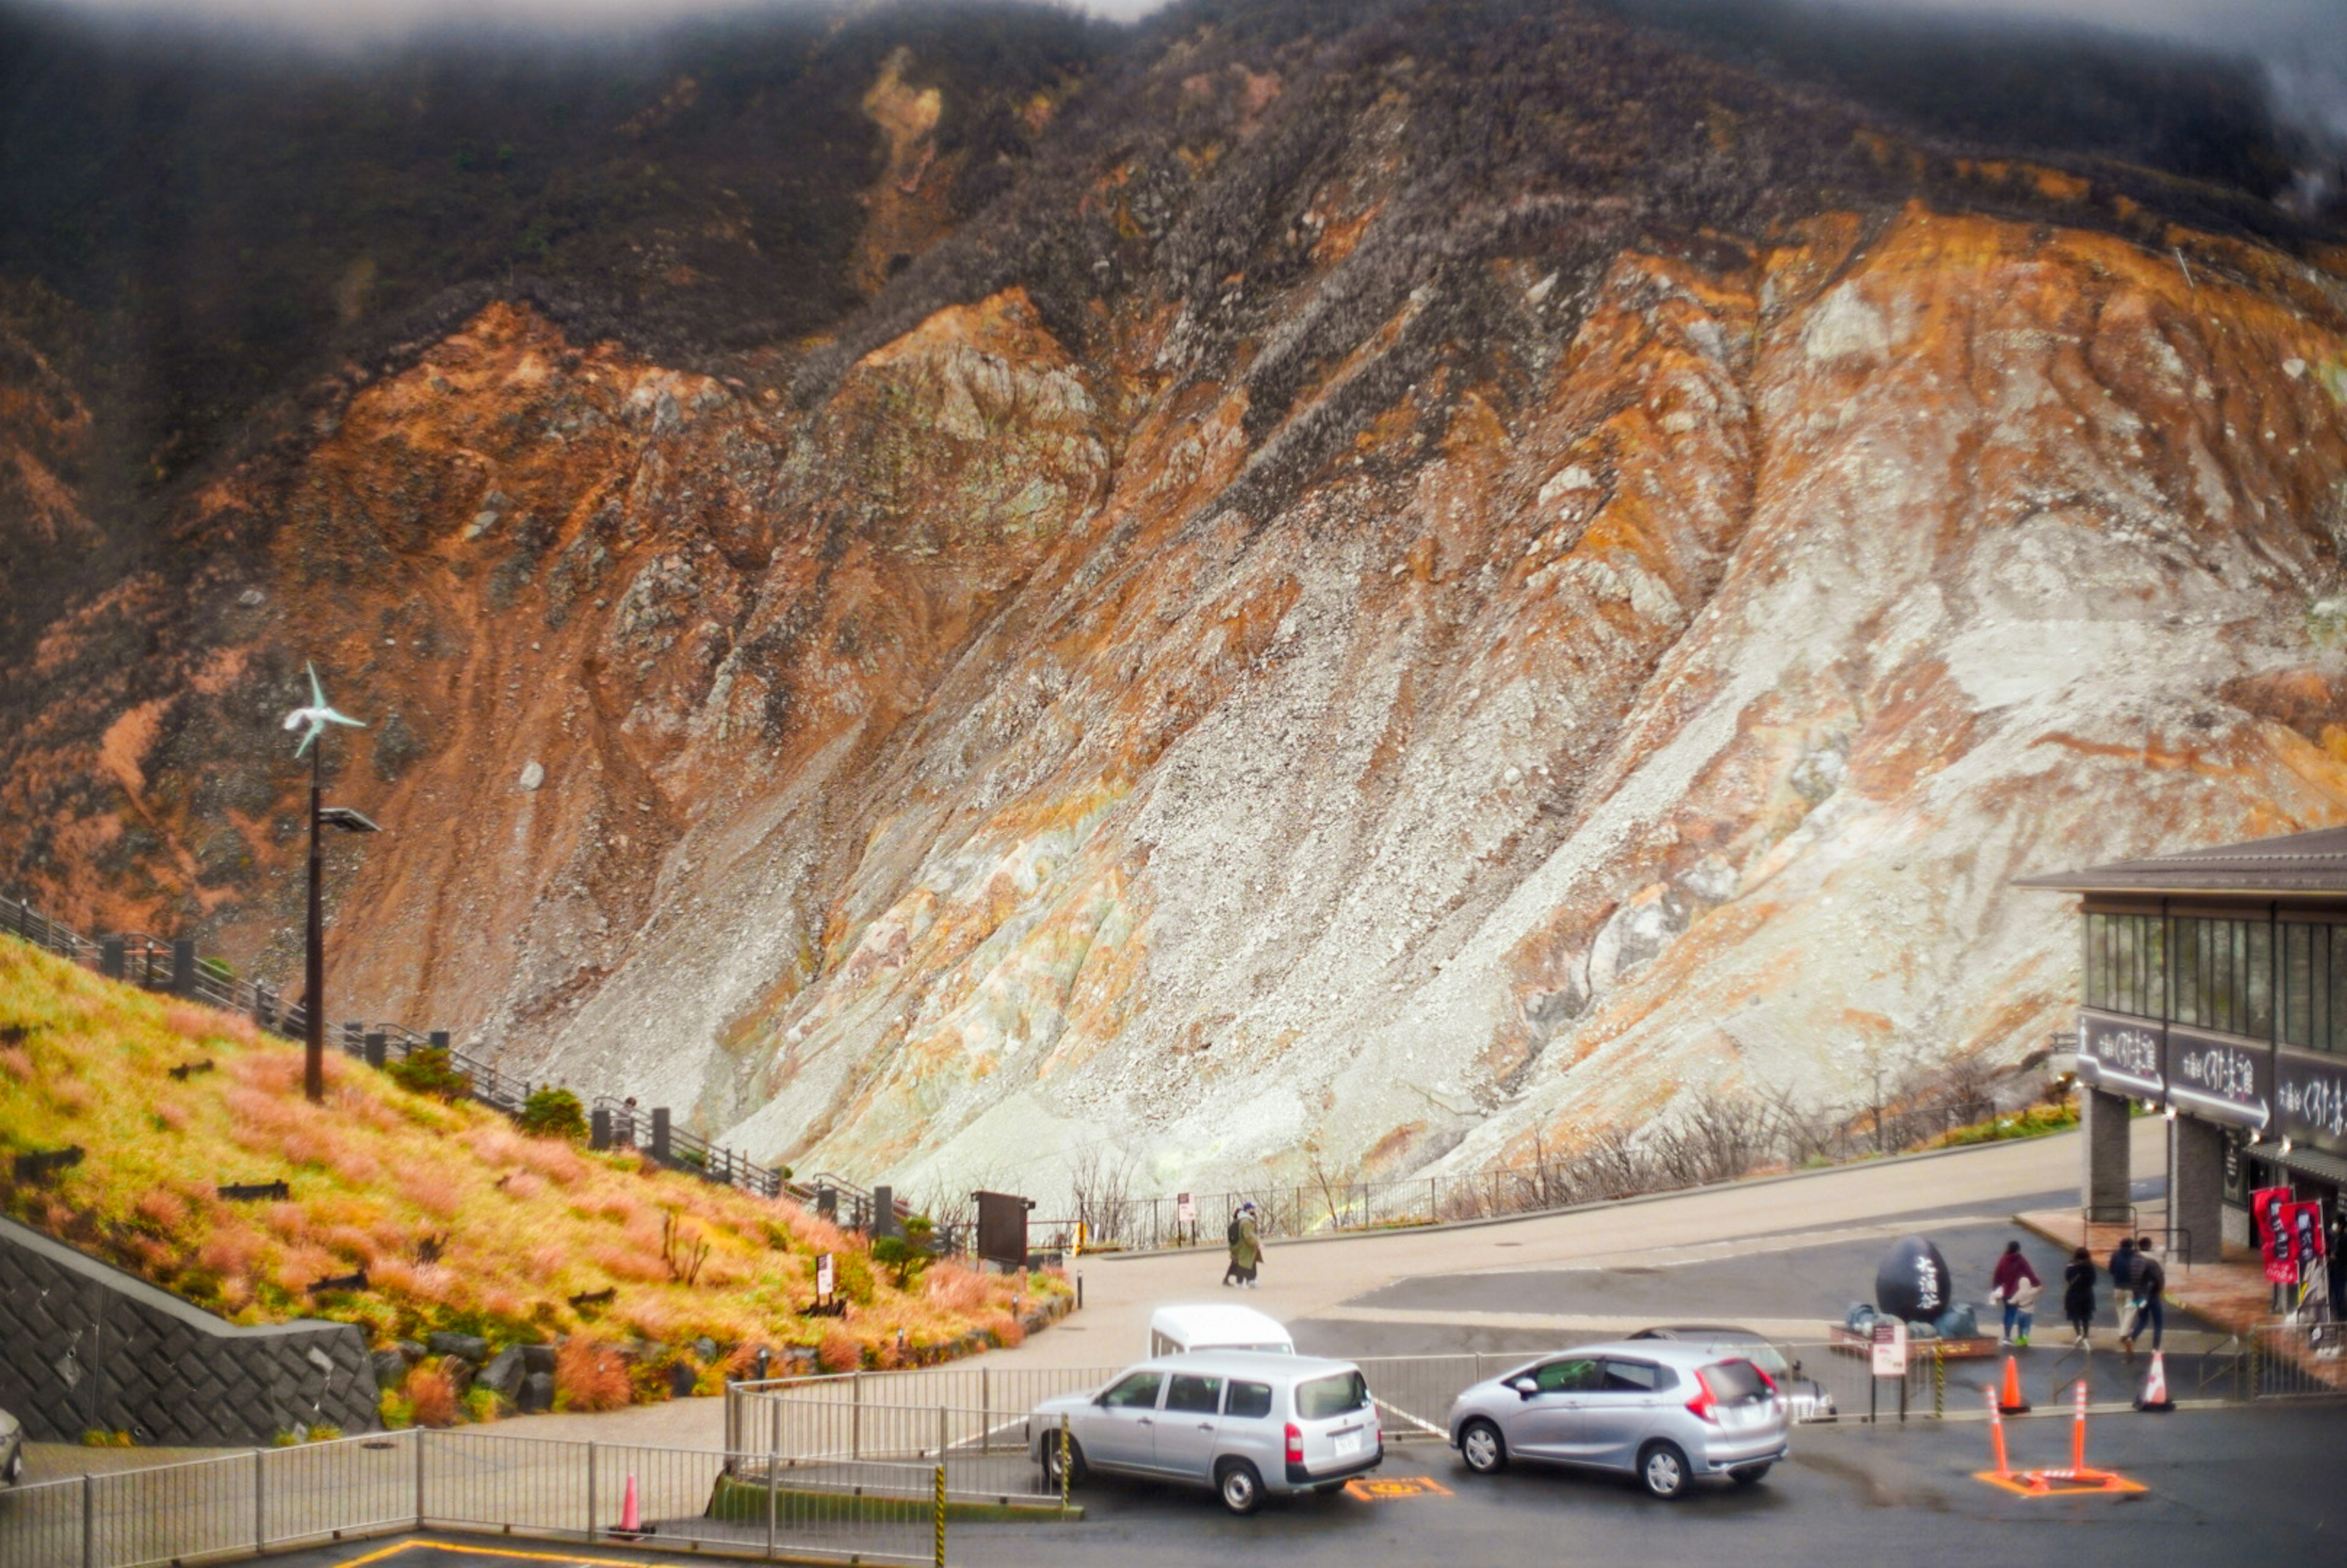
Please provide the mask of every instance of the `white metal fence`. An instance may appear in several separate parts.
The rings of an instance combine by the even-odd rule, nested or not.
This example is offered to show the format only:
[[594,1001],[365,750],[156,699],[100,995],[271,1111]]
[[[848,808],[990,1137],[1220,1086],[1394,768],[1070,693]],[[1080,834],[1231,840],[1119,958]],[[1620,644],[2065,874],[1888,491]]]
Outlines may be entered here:
[[906,1563],[942,1563],[943,1522],[937,1465],[866,1461],[847,1471],[784,1466],[770,1456],[505,1437],[483,1432],[409,1430],[0,1490],[0,1568],[136,1568],[247,1556],[310,1542],[428,1528],[516,1533],[751,1556]]

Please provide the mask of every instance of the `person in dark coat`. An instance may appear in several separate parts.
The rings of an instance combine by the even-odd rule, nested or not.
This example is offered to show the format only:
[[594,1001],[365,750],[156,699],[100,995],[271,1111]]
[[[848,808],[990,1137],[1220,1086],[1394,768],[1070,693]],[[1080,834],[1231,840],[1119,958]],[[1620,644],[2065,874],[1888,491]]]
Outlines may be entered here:
[[[2115,1299],[2124,1302],[2133,1285],[2133,1267],[2136,1255],[2136,1243],[2132,1236],[2123,1237],[2109,1259],[2108,1267]],[[2123,1328],[2125,1325],[2125,1307],[2120,1307]]]
[[2065,1267],[2064,1306],[2065,1316],[2073,1328],[2075,1345],[2081,1347],[2088,1345],[2095,1307],[2095,1289],[2098,1272],[2087,1247],[2079,1246]]
[[2004,1340],[2027,1348],[2033,1315],[2030,1309],[2044,1284],[2022,1252],[2022,1243],[2009,1240],[2005,1251],[1996,1264],[1993,1278],[1992,1296],[2002,1303],[2004,1311]]
[[2149,1235],[2138,1238],[2130,1277],[2135,1297],[2134,1317],[2120,1339],[2127,1358],[2132,1360],[2135,1340],[2147,1327],[2150,1330],[2155,1353],[2160,1348],[2164,1320],[2165,1270],[2153,1253]]

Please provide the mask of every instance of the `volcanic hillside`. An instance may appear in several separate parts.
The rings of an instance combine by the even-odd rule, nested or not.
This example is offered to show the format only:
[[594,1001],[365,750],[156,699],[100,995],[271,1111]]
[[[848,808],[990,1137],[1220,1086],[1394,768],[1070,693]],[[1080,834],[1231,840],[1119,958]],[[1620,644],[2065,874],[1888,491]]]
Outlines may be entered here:
[[[354,1010],[477,1034],[531,1073],[678,1106],[762,1153],[866,1175],[1052,1190],[1054,1158],[1113,1148],[1168,1188],[1257,1173],[1458,1168],[1665,1122],[1713,1091],[1829,1108],[1917,1063],[2030,1061],[2075,998],[2065,909],[2005,888],[2014,874],[2347,820],[2347,248],[2321,214],[2284,209],[2291,150],[2227,67],[2208,67],[2239,166],[2196,164],[2197,133],[1989,146],[1568,5],[1276,2],[1182,5],[1143,30],[1014,49],[1019,72],[952,70],[951,12],[858,9],[856,91],[832,90],[839,163],[775,148],[727,168],[734,194],[855,175],[856,219],[767,314],[753,282],[712,317],[675,302],[704,272],[673,243],[635,298],[724,332],[636,332],[587,229],[569,273],[477,281],[345,357],[245,413],[200,460],[110,511],[89,500],[110,415],[93,364],[111,306],[12,284],[7,533],[34,559],[94,560],[46,599],[10,589],[27,652],[0,681],[0,853],[35,895],[85,920],[193,931],[270,973],[292,972],[302,782],[273,728],[313,657],[339,705],[374,724],[334,739],[333,793],[393,829],[337,855],[333,986]],[[600,149],[659,104],[688,123],[712,89],[681,77],[571,139]],[[721,231],[697,208],[612,229],[623,245]]]

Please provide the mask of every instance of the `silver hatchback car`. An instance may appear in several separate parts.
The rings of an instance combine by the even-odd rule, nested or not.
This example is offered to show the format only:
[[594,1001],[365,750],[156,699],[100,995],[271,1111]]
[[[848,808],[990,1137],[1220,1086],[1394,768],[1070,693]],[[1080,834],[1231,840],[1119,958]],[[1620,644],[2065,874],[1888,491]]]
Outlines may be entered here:
[[1542,1358],[1472,1386],[1457,1399],[1448,1420],[1449,1440],[1471,1471],[1489,1474],[1520,1458],[1630,1472],[1656,1498],[1676,1498],[1695,1478],[1725,1475],[1744,1485],[1758,1481],[1788,1452],[1787,1401],[1768,1376],[1749,1359],[1722,1347],[1645,1340],[1583,1347]]
[[1050,1399],[1035,1408],[1030,1424],[1035,1457],[1055,1486],[1060,1481],[1060,1430],[1063,1417],[1069,1430],[1069,1482],[1094,1470],[1212,1487],[1234,1514],[1252,1513],[1266,1494],[1336,1491],[1348,1479],[1373,1470],[1383,1460],[1381,1423],[1361,1370],[1351,1362],[1255,1351],[1215,1350],[1160,1357],[1134,1365],[1095,1393]]

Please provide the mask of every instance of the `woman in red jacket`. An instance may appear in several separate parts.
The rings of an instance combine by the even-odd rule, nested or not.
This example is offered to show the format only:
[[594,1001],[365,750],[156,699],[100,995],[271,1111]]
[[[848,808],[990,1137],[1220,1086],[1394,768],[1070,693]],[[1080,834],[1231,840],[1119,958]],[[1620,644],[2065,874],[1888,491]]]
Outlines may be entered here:
[[1996,1265],[1993,1277],[1992,1297],[2003,1303],[2004,1314],[2003,1341],[2027,1348],[2034,1316],[2033,1306],[2044,1284],[2022,1252],[2022,1243],[2011,1240]]

